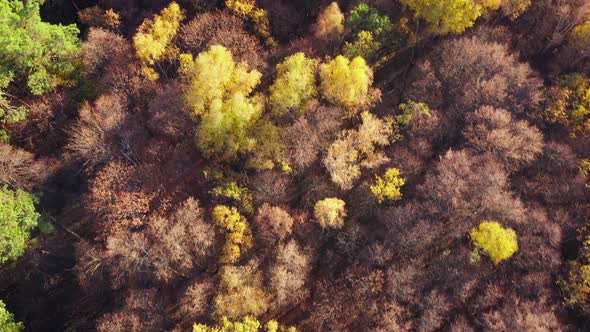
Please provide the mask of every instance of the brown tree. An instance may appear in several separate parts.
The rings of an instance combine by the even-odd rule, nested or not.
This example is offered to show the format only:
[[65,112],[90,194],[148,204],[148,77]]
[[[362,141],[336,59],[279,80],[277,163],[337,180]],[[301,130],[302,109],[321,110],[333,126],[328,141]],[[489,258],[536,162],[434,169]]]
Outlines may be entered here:
[[468,145],[480,152],[489,152],[496,156],[506,167],[510,171],[516,171],[532,163],[542,151],[543,147],[543,138],[541,133],[535,127],[531,127],[526,121],[513,119],[510,113],[506,111],[487,106],[483,106],[473,113],[467,114],[467,125],[464,131],[464,135]]
[[84,73],[93,77],[104,72],[105,66],[120,59],[128,57],[133,52],[130,43],[122,37],[114,32],[98,28],[91,28],[86,39],[82,44],[81,51],[81,56]]
[[4,143],[0,143],[0,183],[7,184],[12,187],[30,191],[33,187],[41,185],[44,180],[51,174],[51,167],[46,163],[42,161],[36,161],[34,155],[28,152]]
[[[447,101],[454,111],[460,114],[466,111],[474,110],[483,105],[506,109],[520,117],[533,120],[539,120],[541,116],[539,108],[542,97],[542,81],[529,65],[519,61],[517,55],[510,52],[506,45],[488,41],[476,36],[444,41],[425,61],[430,62],[418,66],[418,70],[426,71],[420,77],[418,72],[412,76],[418,79],[412,83],[412,87],[407,95],[419,97],[417,100],[431,101],[437,101],[437,98],[422,98],[420,91],[425,92],[424,96],[431,96],[433,92],[424,91],[429,88],[436,88],[440,81],[441,92],[447,96]],[[429,105],[438,108],[437,104]],[[434,81],[432,75],[436,77]]]
[[304,287],[311,269],[311,260],[309,256],[294,240],[279,245],[277,249],[276,259],[269,269],[270,285],[274,293],[276,302],[279,307],[296,304],[308,295],[308,290]]
[[101,332],[122,331],[138,332],[157,329],[163,327],[164,319],[161,308],[162,304],[159,300],[160,296],[156,289],[148,289],[144,290],[136,289],[131,289],[125,300],[124,306],[120,309],[114,312],[103,315],[97,322],[96,330]]
[[261,70],[266,67],[266,58],[269,54],[260,43],[257,37],[250,34],[245,31],[245,24],[244,20],[228,11],[210,11],[198,15],[182,27],[179,36],[180,44],[183,51],[195,55],[207,50],[211,45],[221,45],[227,48],[232,54],[236,62],[246,61],[251,67]]
[[287,236],[291,234],[294,221],[287,211],[280,207],[276,206],[272,206],[265,202],[257,211],[254,221],[256,225],[256,236],[265,243],[270,244],[285,240]]
[[69,140],[68,149],[77,157],[83,160],[86,168],[91,170],[104,163],[123,157],[118,139],[119,130],[127,115],[126,112],[127,102],[125,98],[120,94],[113,93],[99,97],[92,106],[87,103],[83,104],[79,114],[79,120],[73,124]]
[[[437,214],[450,217],[452,223],[458,227],[454,236],[461,236],[474,226],[473,223],[489,218],[517,223],[522,223],[526,214],[522,202],[513,196],[509,189],[508,176],[501,165],[497,164],[490,156],[474,156],[463,150],[455,152],[451,150],[444,154],[430,173],[426,175],[426,180],[419,190],[423,197],[433,204]],[[460,220],[467,221],[464,225]],[[449,227],[448,232],[454,229]]]

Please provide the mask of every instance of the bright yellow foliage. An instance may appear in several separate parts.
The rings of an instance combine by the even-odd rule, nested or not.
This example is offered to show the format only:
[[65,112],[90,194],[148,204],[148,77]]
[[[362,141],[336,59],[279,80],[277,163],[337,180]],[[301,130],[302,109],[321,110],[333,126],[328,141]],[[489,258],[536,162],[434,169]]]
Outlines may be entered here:
[[357,109],[370,103],[369,89],[372,83],[373,77],[373,73],[362,57],[356,57],[351,61],[340,55],[331,61],[320,66],[321,90],[324,97],[330,102],[344,106],[351,109]]
[[317,93],[316,88],[316,79],[315,77],[318,64],[318,60],[306,58],[304,53],[300,52],[286,58],[284,61],[276,66],[277,72],[277,77],[270,89],[270,102],[274,111],[277,115],[281,115],[292,110],[303,113],[311,100],[316,97]]
[[201,150],[208,158],[212,158],[221,161],[231,161],[236,160],[239,155],[252,151],[256,144],[256,140],[253,136],[253,129],[262,112],[263,106],[263,102],[256,98],[251,99],[239,93],[235,93],[226,101],[215,100],[211,106],[209,111],[202,119],[197,129],[197,144]]
[[469,233],[470,237],[477,249],[482,251],[489,256],[493,263],[497,264],[511,257],[514,253],[518,251],[518,244],[516,232],[512,229],[508,228],[503,228],[501,224],[495,221],[483,221],[477,228],[473,228]]
[[[204,324],[193,324],[193,332],[258,332],[262,326],[260,322],[253,316],[246,316],[240,321],[231,322],[227,317],[223,317],[222,320],[221,325],[211,327]],[[278,322],[274,320],[266,322],[264,331],[269,332],[297,332],[296,328],[280,326]]]
[[231,320],[237,320],[248,315],[259,316],[264,314],[269,307],[271,299],[268,293],[264,290],[263,275],[258,266],[257,262],[253,260],[246,265],[241,266],[225,265],[220,272],[220,281],[216,296],[214,300],[215,314],[218,318],[225,317]]
[[429,24],[429,28],[433,33],[443,35],[450,33],[462,33],[468,28],[474,25],[475,20],[483,14],[483,6],[477,3],[473,0],[401,0],[402,3],[412,9],[416,18],[424,20]]
[[315,24],[314,34],[316,38],[325,40],[333,38],[340,35],[344,32],[344,16],[339,7],[337,2],[334,1],[327,7],[321,12],[317,19],[316,26]]
[[405,183],[405,179],[401,177],[401,173],[399,169],[395,168],[389,168],[385,173],[384,177],[377,176],[375,184],[370,186],[370,189],[374,196],[378,199],[379,203],[382,203],[387,200],[394,201],[400,200],[402,197],[401,188]]
[[146,19],[140,26],[137,32],[133,38],[133,42],[137,55],[144,64],[144,70],[147,76],[152,80],[156,80],[159,76],[152,67],[158,61],[163,59],[172,57],[176,52],[175,48],[170,44],[175,36],[184,17],[180,7],[177,3],[173,2],[158,15],[152,19]]
[[222,261],[230,263],[234,263],[237,262],[243,253],[252,248],[253,242],[252,233],[246,219],[233,207],[229,207],[222,205],[217,205],[213,211],[213,216],[216,223],[227,231],[226,241],[223,254]]
[[344,223],[347,213],[345,207],[345,202],[337,198],[326,198],[316,203],[314,209],[314,215],[317,221],[322,228],[332,228],[339,229],[343,227]]
[[468,28],[472,27],[477,19],[482,15],[501,8],[502,12],[511,19],[515,19],[527,9],[531,4],[531,0],[399,0],[405,5],[412,9],[416,18],[424,20],[429,26],[430,32],[435,34],[444,35],[451,33],[462,33]]
[[241,16],[246,17],[256,8],[256,5],[255,0],[226,0],[226,6],[236,13],[237,14]]
[[236,203],[238,203],[243,210],[247,213],[251,213],[254,211],[253,202],[253,198],[247,187],[240,186],[237,182],[233,181],[225,181],[212,189],[209,193],[218,198],[222,198],[229,199]]
[[258,84],[262,75],[256,70],[249,70],[247,63],[243,62],[236,64],[233,59],[231,52],[221,45],[212,45],[207,52],[200,53],[194,61],[190,54],[181,54],[180,59],[181,66],[180,71],[186,83],[185,96],[188,105],[192,107],[195,115],[201,116],[207,113],[210,108],[219,106],[239,93],[243,96],[248,96]]
[[187,104],[192,108],[194,116],[203,116],[197,131],[197,143],[202,152],[209,158],[214,158],[221,161],[234,160],[241,154],[249,153],[254,147],[257,141],[253,136],[253,129],[261,115],[264,107],[264,99],[258,96],[249,97],[253,90],[259,83],[262,74],[255,70],[248,70],[248,65],[244,62],[235,64],[232,55],[225,47],[218,45],[212,45],[208,51],[200,53],[194,61],[191,55],[184,54],[180,56],[180,71],[185,82],[185,97]]

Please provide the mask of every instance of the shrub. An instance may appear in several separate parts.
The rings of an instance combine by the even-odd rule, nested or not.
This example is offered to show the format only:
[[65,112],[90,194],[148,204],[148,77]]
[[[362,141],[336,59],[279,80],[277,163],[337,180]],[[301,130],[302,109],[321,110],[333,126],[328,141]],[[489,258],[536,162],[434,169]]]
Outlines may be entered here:
[[[246,316],[240,321],[230,321],[227,317],[223,317],[221,324],[213,327],[202,324],[193,324],[193,328],[192,332],[216,332],[220,331],[229,332],[259,332],[262,325],[254,316]],[[286,327],[280,326],[278,322],[274,320],[270,320],[264,325],[264,329],[261,331],[270,332],[277,332],[281,331],[286,332],[297,332],[296,327]]]
[[276,46],[276,42],[271,35],[270,28],[270,24],[267,11],[256,7],[256,0],[225,0],[226,6],[240,16],[249,18],[254,24],[257,33],[265,39],[267,46],[272,48]]
[[353,43],[346,42],[343,48],[343,55],[349,59],[353,59],[357,57],[360,57],[369,61],[373,61],[376,54],[382,46],[380,42],[376,41],[372,33],[368,31],[362,31],[357,34],[355,39]]
[[82,23],[90,26],[112,30],[118,30],[120,23],[120,15],[115,11],[111,9],[105,10],[102,9],[98,6],[93,6],[84,9],[80,11],[78,15]]
[[584,313],[590,313],[590,246],[590,235],[588,235],[586,227],[582,227],[579,231],[581,232],[579,239],[581,242],[581,246],[578,259],[569,262],[566,275],[558,281],[558,284],[561,288],[564,294],[565,304],[570,307],[581,309]]
[[223,198],[228,199],[240,205],[243,210],[248,213],[253,213],[253,199],[252,195],[247,188],[239,185],[234,181],[226,181],[213,188],[210,192],[214,197],[219,198]]

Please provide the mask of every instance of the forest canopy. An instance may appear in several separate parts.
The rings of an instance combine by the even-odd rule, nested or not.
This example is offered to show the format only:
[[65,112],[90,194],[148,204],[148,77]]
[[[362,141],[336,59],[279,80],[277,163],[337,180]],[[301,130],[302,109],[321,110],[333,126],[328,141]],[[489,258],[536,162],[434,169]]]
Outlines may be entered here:
[[199,332],[396,331],[590,331],[590,0],[340,0],[336,1],[238,0],[80,1],[0,0],[0,331]]

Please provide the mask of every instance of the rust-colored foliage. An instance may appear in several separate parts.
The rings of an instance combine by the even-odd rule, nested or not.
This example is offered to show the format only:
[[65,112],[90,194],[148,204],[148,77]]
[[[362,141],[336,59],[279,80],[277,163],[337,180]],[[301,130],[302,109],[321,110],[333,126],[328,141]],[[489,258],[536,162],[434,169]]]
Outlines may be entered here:
[[4,143],[0,143],[0,183],[8,184],[12,187],[28,191],[42,184],[52,172],[52,167],[49,166],[47,161],[43,160],[35,160],[34,155],[28,152],[9,145]]
[[466,118],[468,124],[465,129],[464,133],[468,146],[472,147],[479,152],[488,152],[493,154],[503,163],[504,163],[509,171],[513,171],[518,170],[530,164],[541,154],[543,147],[543,137],[538,129],[529,125],[526,121],[513,119],[511,115],[508,111],[497,109],[487,106],[483,106],[473,113],[469,114]]
[[528,64],[520,62],[517,55],[512,53],[506,45],[486,40],[477,36],[446,40],[418,67],[419,72],[413,74],[416,79],[412,84],[409,94],[412,98],[426,102],[432,107],[437,108],[441,106],[439,96],[445,95],[453,110],[461,114],[466,111],[474,110],[483,105],[487,105],[508,110],[520,117],[533,120],[539,120],[542,115],[539,108],[542,97],[542,81]]
[[183,51],[195,55],[207,50],[211,45],[221,45],[227,48],[232,54],[237,62],[245,61],[252,67],[260,70],[265,68],[266,64],[267,51],[262,46],[256,37],[246,32],[244,20],[234,15],[227,11],[210,11],[198,15],[182,27],[179,33],[180,44]]
[[294,221],[287,211],[277,206],[272,206],[265,202],[258,210],[253,222],[257,225],[256,237],[267,243],[274,243],[278,241],[283,241],[287,236],[291,234]]
[[88,103],[83,104],[79,113],[79,118],[72,127],[69,141],[68,148],[75,156],[82,159],[87,169],[93,169],[98,166],[109,161],[118,159],[123,157],[120,146],[120,139],[118,136],[120,128],[127,115],[126,113],[127,102],[123,96],[119,94],[109,94],[98,98],[92,106]]

